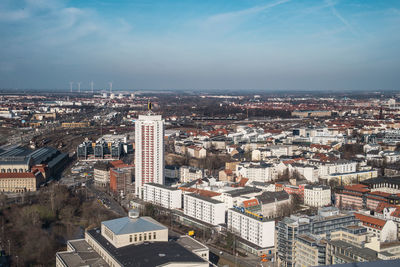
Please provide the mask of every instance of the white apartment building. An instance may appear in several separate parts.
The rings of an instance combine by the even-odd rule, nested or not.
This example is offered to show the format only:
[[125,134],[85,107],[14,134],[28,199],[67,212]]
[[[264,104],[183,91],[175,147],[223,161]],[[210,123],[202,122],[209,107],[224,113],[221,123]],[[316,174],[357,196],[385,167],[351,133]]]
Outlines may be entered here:
[[147,202],[153,203],[169,209],[178,209],[182,208],[182,191],[176,188],[166,186],[158,184],[152,183],[146,183],[143,187],[143,200]]
[[274,247],[275,239],[275,222],[272,220],[267,220],[243,209],[240,212],[239,208],[228,209],[227,229],[231,232],[252,243],[262,248]]
[[357,168],[357,162],[350,161],[346,160],[339,160],[332,162],[326,162],[314,161],[310,160],[309,163],[318,167],[319,171],[319,175],[320,177],[324,177],[328,176],[332,174],[345,173],[349,173],[356,172]]
[[139,115],[138,119],[135,123],[135,192],[137,196],[142,197],[142,188],[145,183],[151,183],[164,184],[164,122],[162,119],[161,115],[155,115],[149,114],[147,115]]
[[321,207],[326,206],[331,204],[331,188],[328,186],[321,186],[323,185],[315,186],[308,185],[304,187],[304,204],[308,206],[315,207]]
[[248,178],[250,183],[251,182],[255,181],[260,182],[267,182],[272,180],[276,178],[277,177],[277,173],[274,167],[274,165],[265,163],[266,162],[242,162],[236,166],[236,174],[245,178]]
[[180,172],[180,180],[183,184],[184,183],[190,182],[195,180],[204,178],[204,170],[202,169],[197,168],[189,166],[181,166],[179,170]]
[[225,223],[225,204],[222,202],[211,198],[205,197],[195,194],[185,194],[184,197],[184,214],[204,222],[214,225],[222,224]]
[[308,181],[313,182],[317,182],[318,180],[319,171],[317,167],[312,165],[297,163],[292,163],[291,166],[293,171],[296,171],[301,175]]

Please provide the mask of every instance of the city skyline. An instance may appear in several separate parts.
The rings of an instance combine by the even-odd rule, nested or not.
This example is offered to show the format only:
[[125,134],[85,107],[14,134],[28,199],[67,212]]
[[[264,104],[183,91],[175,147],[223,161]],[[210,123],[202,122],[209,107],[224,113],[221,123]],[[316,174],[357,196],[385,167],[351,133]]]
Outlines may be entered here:
[[108,82],[113,82],[115,89],[209,89],[304,90],[396,90],[399,80],[397,73],[400,67],[397,49],[400,39],[397,33],[400,25],[400,6],[398,2],[352,1],[221,1],[217,2],[199,1],[154,1],[150,4],[142,1],[40,1],[3,1],[0,5],[0,30],[2,37],[0,48],[0,88],[69,90],[69,81],[82,82],[81,90],[89,90],[92,79],[96,89],[108,89]]

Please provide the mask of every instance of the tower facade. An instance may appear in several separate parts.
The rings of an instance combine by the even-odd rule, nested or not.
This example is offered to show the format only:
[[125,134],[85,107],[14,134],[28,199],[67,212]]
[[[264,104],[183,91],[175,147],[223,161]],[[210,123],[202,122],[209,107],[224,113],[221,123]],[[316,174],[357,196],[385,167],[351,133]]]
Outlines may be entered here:
[[141,198],[142,198],[142,188],[145,183],[151,183],[164,184],[164,122],[162,119],[161,115],[155,115],[149,114],[147,115],[139,115],[138,119],[135,123],[135,194]]

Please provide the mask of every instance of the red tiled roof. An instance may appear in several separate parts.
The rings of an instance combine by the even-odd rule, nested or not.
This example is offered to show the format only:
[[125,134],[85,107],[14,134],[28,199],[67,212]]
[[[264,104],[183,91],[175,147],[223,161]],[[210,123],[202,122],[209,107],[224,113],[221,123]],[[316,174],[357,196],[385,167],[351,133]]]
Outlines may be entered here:
[[36,178],[35,174],[32,172],[24,172],[20,173],[16,172],[11,172],[13,173],[0,173],[0,179],[13,178]]
[[133,167],[130,165],[126,164],[121,160],[117,160],[115,161],[111,161],[110,164],[115,168],[120,168]]
[[221,195],[221,193],[219,193],[207,190],[194,188],[179,187],[180,190],[193,193],[196,193],[202,196],[207,197],[213,197]]
[[247,200],[243,201],[243,206],[246,208],[254,206],[259,205],[259,203],[257,199],[249,199],[251,200]]
[[363,193],[368,192],[370,191],[366,185],[358,184],[354,184],[356,185],[351,185],[345,186],[343,187],[347,190],[355,191]]
[[239,180],[239,185],[240,187],[244,187],[246,183],[247,183],[249,179],[247,178],[241,178],[240,182]]
[[369,216],[357,213],[354,213],[355,217],[359,220],[365,225],[379,230],[383,228],[386,223],[386,221],[384,220]]
[[397,208],[397,206],[395,205],[384,202],[380,202],[375,210],[375,211],[379,213],[383,213],[383,210],[386,208],[391,208],[389,207]]

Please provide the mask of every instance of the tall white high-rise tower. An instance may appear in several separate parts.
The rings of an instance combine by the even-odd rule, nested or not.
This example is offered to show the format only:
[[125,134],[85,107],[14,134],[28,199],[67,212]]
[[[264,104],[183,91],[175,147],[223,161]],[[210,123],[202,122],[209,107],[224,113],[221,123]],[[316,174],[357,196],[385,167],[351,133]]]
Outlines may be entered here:
[[[142,188],[145,183],[150,183],[164,184],[164,121],[160,115],[154,115],[151,111],[146,115],[139,115],[138,119],[135,123],[135,194],[141,198],[142,198]],[[150,103],[148,107],[152,107]]]

